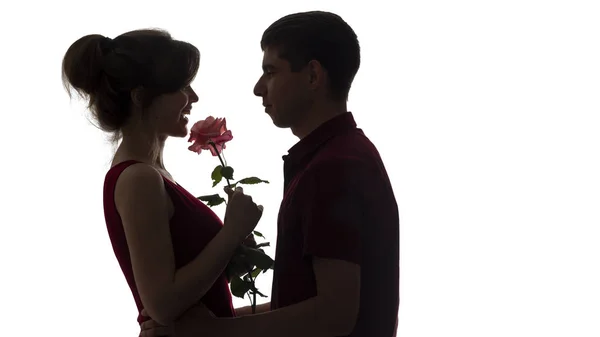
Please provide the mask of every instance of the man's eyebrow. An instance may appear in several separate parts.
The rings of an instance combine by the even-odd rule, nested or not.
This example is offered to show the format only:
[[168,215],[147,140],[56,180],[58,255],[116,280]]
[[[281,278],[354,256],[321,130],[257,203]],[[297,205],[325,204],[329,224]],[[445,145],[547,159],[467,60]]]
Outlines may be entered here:
[[262,67],[263,71],[274,70],[276,67],[274,65],[270,64],[263,64]]

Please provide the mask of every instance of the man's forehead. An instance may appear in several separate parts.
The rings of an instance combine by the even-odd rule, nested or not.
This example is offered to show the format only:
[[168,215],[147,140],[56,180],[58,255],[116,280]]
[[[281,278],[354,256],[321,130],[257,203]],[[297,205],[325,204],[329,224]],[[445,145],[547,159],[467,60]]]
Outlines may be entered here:
[[280,58],[278,48],[272,47],[266,47],[263,52],[263,66],[276,66],[281,64],[284,60]]

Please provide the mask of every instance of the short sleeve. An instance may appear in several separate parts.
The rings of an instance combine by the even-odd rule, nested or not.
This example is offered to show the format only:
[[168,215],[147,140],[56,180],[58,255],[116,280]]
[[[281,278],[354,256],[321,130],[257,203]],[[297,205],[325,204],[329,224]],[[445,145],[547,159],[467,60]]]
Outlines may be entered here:
[[303,238],[303,253],[307,255],[323,258],[338,259],[354,263],[360,264],[361,248],[361,234],[366,225],[370,211],[365,198],[368,194],[368,186],[367,182],[369,175],[365,166],[358,161],[350,160],[331,160],[325,163],[319,163],[310,168],[301,182],[302,197],[300,210]]

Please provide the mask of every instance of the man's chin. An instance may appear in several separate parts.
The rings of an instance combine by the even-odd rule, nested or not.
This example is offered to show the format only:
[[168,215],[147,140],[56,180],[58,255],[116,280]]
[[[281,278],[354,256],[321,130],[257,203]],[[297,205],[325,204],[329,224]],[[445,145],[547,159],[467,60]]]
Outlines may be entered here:
[[276,127],[284,129],[287,128],[289,128],[289,125],[283,123],[279,123],[274,121],[273,123]]
[[274,117],[273,115],[269,114],[272,120],[272,122],[276,127],[281,128],[287,128],[291,127],[288,125],[290,124],[285,121],[281,121],[283,120]]

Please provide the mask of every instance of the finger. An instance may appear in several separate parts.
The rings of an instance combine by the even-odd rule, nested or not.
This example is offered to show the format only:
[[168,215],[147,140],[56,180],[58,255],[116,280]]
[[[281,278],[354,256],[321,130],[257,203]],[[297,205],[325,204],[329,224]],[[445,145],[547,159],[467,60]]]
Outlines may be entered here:
[[257,207],[261,213],[264,211],[264,207],[262,205],[258,205]]
[[172,328],[170,327],[164,326],[152,320],[141,322],[140,327],[141,331],[139,336],[145,337],[149,337],[168,336],[172,334]]
[[225,186],[224,189],[225,193],[229,196],[227,197],[231,197],[234,192],[231,187],[227,186]]
[[140,326],[142,330],[151,329],[162,327],[164,327],[164,326],[152,320],[148,320],[141,323]]
[[157,327],[159,328],[150,329],[141,331],[140,336],[141,337],[161,337],[174,336],[173,331],[172,329],[165,327]]

